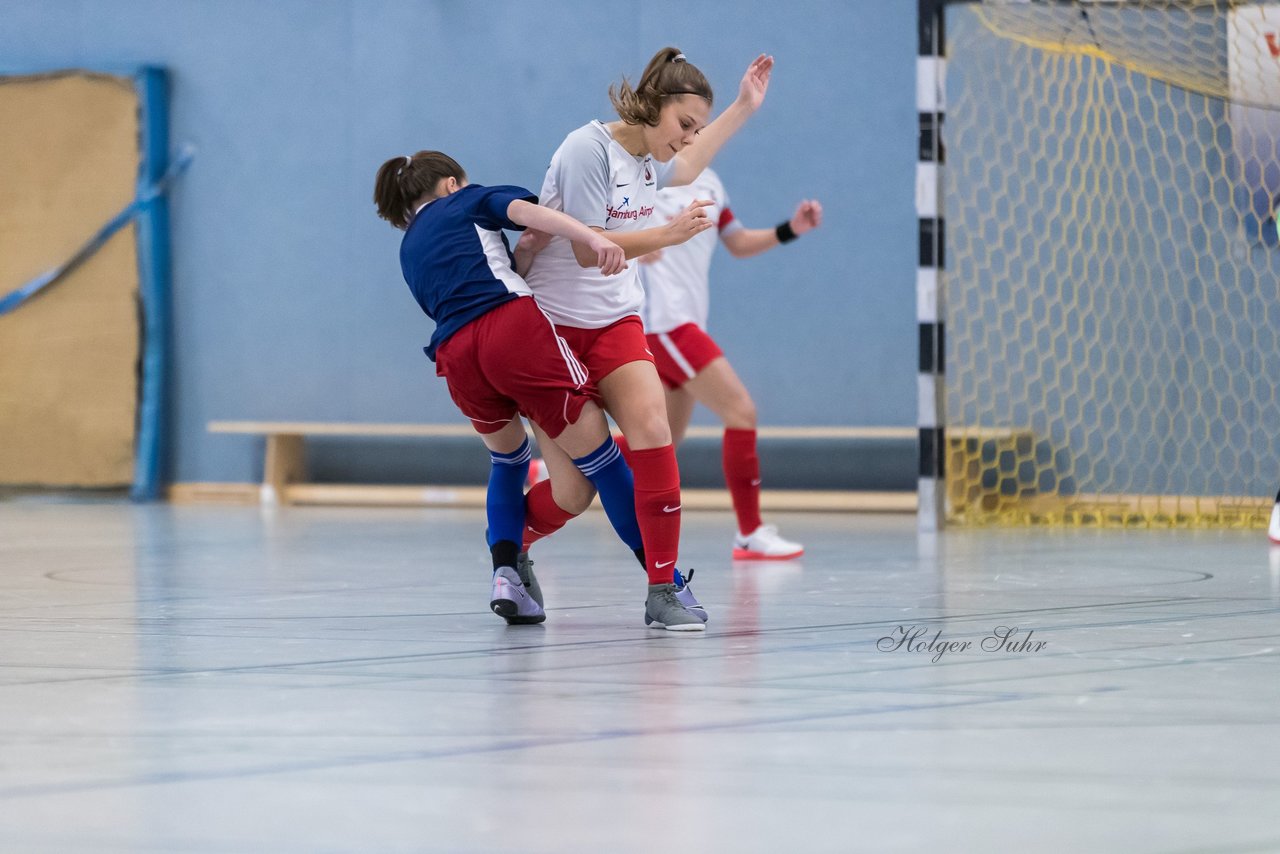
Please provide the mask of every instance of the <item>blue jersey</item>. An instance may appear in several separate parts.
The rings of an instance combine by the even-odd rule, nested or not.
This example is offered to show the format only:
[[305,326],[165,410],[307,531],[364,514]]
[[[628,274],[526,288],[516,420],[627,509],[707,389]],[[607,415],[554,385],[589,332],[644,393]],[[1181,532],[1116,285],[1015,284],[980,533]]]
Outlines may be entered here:
[[537,203],[537,196],[522,187],[470,185],[433,201],[420,210],[409,225],[401,245],[400,258],[403,275],[419,305],[437,324],[425,352],[434,361],[437,348],[464,325],[510,300],[533,292],[514,270],[514,261],[503,229],[523,230],[506,215],[511,202],[518,199]]

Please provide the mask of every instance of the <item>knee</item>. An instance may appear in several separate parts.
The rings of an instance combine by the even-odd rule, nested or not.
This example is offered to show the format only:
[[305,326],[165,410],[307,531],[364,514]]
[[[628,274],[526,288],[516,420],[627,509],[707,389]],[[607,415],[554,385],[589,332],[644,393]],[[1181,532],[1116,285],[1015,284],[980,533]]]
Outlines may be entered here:
[[734,429],[757,429],[757,412],[754,402],[749,396],[744,394],[735,398],[725,412],[725,426]]
[[566,512],[575,515],[580,515],[588,508],[595,497],[596,491],[589,481],[582,477],[571,479],[561,479],[558,483],[554,476],[551,481],[552,496],[557,506]]
[[672,443],[671,429],[667,417],[665,407],[647,409],[641,416],[632,419],[630,432],[626,434],[626,438],[631,448],[636,450],[649,448],[662,447]]

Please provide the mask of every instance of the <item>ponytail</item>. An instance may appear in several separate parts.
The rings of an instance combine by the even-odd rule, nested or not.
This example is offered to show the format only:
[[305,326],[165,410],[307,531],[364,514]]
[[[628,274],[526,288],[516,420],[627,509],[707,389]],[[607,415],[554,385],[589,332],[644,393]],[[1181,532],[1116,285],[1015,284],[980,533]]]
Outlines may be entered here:
[[658,51],[649,62],[635,87],[631,86],[625,77],[617,87],[610,86],[609,97],[620,118],[627,124],[657,125],[661,108],[667,98],[687,94],[699,95],[711,104],[713,100],[713,93],[710,85],[700,70],[686,60],[684,54],[674,47],[667,47]]
[[434,199],[439,181],[452,176],[461,183],[466,183],[466,173],[458,163],[447,155],[437,151],[420,151],[411,156],[399,156],[386,161],[377,172],[373,196],[378,216],[400,229],[406,229],[414,214],[413,208],[420,203]]

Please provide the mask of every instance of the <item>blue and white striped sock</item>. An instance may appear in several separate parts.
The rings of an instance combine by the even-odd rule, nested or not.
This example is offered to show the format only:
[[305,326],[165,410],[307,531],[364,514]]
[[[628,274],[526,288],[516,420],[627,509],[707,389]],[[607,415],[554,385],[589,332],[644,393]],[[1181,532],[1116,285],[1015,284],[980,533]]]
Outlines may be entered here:
[[617,445],[611,437],[606,437],[602,445],[588,455],[573,460],[574,464],[594,485],[610,522],[623,542],[634,551],[643,549],[643,543],[636,517],[634,483],[632,473]]
[[[518,553],[524,526],[524,487],[531,457],[530,443],[526,438],[518,450],[506,454],[490,451],[492,465],[489,477],[486,504],[488,527],[488,541],[491,548],[501,542],[513,543]],[[495,569],[498,558],[495,554]]]

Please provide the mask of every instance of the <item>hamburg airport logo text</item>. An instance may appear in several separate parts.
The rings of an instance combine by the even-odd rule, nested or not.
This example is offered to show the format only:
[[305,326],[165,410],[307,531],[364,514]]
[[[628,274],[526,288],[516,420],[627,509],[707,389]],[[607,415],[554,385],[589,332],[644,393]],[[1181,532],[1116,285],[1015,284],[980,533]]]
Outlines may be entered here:
[[[938,629],[930,635],[928,629],[920,626],[900,626],[878,640],[875,647],[882,652],[899,652],[930,654],[932,663],[939,663],[948,653],[963,653],[974,650],[975,640],[950,640],[943,637],[942,630]],[[1018,627],[1000,626],[977,642],[979,651],[990,653],[1020,653],[1039,652],[1049,645],[1047,641],[1033,641],[1034,630],[1024,633]]]
[[[646,218],[652,215],[654,210],[654,206],[643,206],[637,209],[629,210],[624,210],[610,206],[606,209],[610,219],[627,220]],[[629,198],[624,200],[623,208],[629,204]]]

